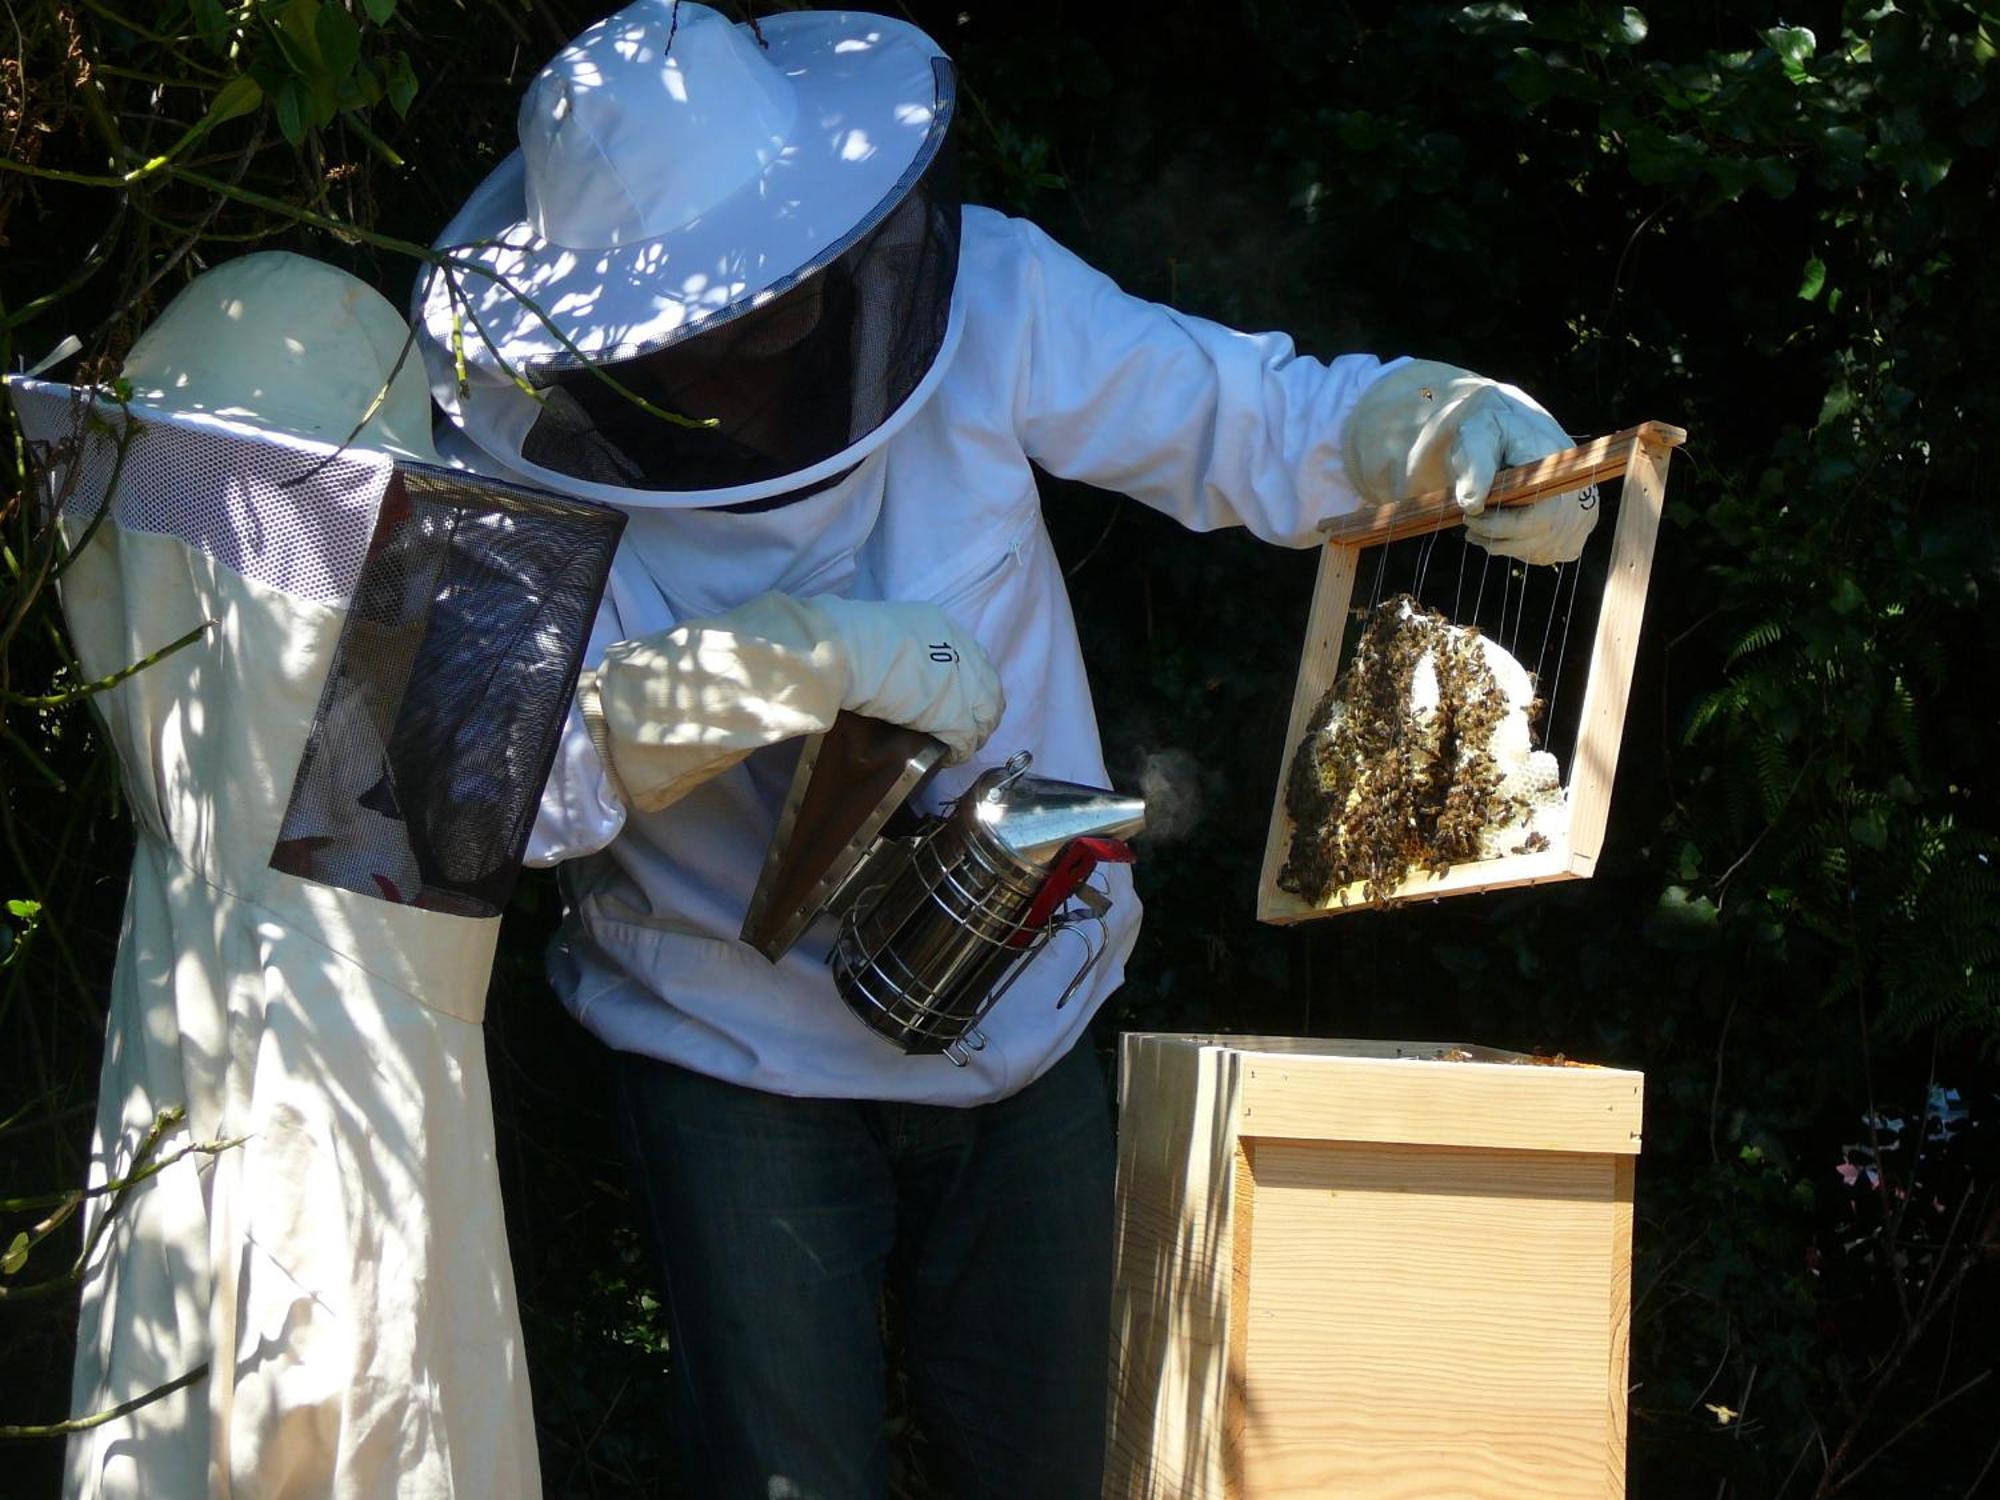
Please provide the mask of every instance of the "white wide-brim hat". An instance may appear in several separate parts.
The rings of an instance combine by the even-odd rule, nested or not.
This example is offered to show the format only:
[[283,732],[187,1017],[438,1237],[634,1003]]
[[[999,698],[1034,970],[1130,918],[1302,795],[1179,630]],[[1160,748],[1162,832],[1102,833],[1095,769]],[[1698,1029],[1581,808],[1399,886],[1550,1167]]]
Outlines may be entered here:
[[418,283],[416,313],[429,339],[475,363],[503,363],[518,370],[638,357],[760,304],[838,255],[899,201],[939,145],[951,87],[945,54],[916,26],[872,13],[810,12],[772,15],[761,22],[761,38],[692,0],[641,0],[583,32],[540,73],[520,108],[521,146],[479,187],[437,241],[458,263],[448,277],[434,268]]

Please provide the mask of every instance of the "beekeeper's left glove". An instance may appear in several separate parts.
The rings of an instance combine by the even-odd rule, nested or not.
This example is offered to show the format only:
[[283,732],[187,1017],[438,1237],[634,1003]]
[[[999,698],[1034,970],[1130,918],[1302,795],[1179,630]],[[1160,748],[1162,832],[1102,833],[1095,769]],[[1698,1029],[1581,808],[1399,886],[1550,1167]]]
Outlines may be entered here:
[[1348,420],[1344,446],[1348,474],[1363,498],[1375,505],[1437,491],[1451,491],[1465,514],[1467,536],[1491,552],[1536,564],[1567,562],[1579,555],[1599,516],[1594,492],[1575,492],[1488,513],[1484,502],[1499,469],[1524,464],[1572,446],[1570,438],[1543,408],[1523,391],[1439,362],[1411,361],[1380,377],[1362,394]]
[[945,743],[947,765],[971,756],[992,732],[1005,709],[999,676],[974,638],[934,604],[797,598],[769,592],[714,618],[692,620],[660,633],[611,645],[599,666],[579,679],[578,703],[601,760],[627,805],[641,812],[660,810],[762,747],[827,730],[842,709],[929,733]]

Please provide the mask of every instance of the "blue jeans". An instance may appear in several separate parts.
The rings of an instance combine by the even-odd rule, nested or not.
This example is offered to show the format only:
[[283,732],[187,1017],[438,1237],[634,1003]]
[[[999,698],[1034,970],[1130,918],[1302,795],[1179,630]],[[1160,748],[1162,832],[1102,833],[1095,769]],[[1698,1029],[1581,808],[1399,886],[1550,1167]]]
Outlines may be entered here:
[[974,1109],[786,1097],[745,1089],[632,1054],[617,1057],[619,1125],[668,1306],[680,1447],[693,1471],[688,1494],[712,1500],[880,1500],[889,1487],[882,1293],[894,1288],[911,1402],[948,1493],[962,1500],[1098,1500],[1101,1478],[1107,1366],[1114,1152],[1102,1073],[1087,1042],[1016,1096]]

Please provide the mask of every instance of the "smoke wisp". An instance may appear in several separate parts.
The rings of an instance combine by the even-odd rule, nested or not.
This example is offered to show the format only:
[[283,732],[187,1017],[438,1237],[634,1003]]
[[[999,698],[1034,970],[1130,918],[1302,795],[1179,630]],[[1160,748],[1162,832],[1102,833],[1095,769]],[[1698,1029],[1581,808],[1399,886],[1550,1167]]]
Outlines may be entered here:
[[1201,819],[1203,807],[1199,765],[1192,754],[1181,748],[1169,748],[1142,755],[1138,777],[1140,792],[1147,804],[1146,841],[1157,844],[1179,840],[1189,835]]

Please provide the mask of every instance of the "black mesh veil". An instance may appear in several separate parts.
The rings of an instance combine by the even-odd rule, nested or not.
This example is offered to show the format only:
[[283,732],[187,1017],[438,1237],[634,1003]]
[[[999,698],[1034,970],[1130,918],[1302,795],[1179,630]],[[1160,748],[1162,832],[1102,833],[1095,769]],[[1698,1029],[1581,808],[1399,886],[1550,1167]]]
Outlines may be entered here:
[[305,878],[387,899],[465,915],[496,915],[507,901],[539,804],[624,517],[616,510],[426,467],[400,465],[385,494],[296,778],[272,864]]
[[847,449],[881,426],[916,389],[934,362],[946,336],[959,252],[960,197],[950,120],[952,86],[948,64],[939,63],[939,118],[929,156],[921,155],[883,213],[832,259],[797,275],[775,296],[738,314],[719,314],[668,345],[601,367],[652,406],[715,424],[694,429],[671,422],[625,397],[586,368],[570,363],[526,372],[542,399],[542,410],[521,445],[522,457],[537,466],[593,482],[640,489],[693,491],[734,488],[801,472]]

